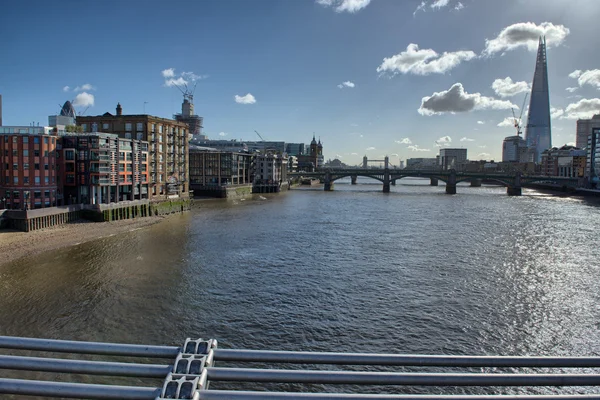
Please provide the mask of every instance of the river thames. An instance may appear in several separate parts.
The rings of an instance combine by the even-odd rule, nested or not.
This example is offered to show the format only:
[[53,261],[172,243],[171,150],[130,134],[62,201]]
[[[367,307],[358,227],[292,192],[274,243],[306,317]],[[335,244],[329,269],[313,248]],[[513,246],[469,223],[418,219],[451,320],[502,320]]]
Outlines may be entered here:
[[508,197],[503,187],[488,186],[473,188],[458,185],[458,195],[445,195],[443,186],[429,187],[427,181],[405,179],[388,194],[381,193],[381,184],[337,184],[333,193],[310,188],[234,201],[209,200],[199,202],[191,212],[170,217],[151,227],[0,266],[0,334],[131,343],[181,345],[186,337],[217,338],[221,347],[261,349],[438,354],[600,356],[600,263],[598,254],[599,204],[590,201],[546,195],[525,189],[523,197]]

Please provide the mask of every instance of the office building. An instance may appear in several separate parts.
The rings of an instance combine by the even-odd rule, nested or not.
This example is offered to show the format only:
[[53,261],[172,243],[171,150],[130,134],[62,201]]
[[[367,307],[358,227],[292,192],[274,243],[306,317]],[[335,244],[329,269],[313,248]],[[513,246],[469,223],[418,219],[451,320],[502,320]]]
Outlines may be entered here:
[[60,184],[63,188],[64,194],[64,204],[104,204],[145,199],[149,199],[149,145],[147,141],[119,138],[117,134],[112,134],[97,132],[82,134],[66,135],[60,138]]
[[592,133],[588,138],[586,167],[586,171],[585,176],[588,181],[588,186],[594,188],[599,188],[600,174],[600,128],[593,128]]
[[406,160],[406,169],[423,170],[428,170],[439,169],[439,162],[437,157],[435,158],[410,158]]
[[2,158],[0,165],[0,207],[12,209],[29,209],[51,207],[56,205],[58,193],[56,163],[57,136],[49,135],[50,129],[44,127],[22,126],[0,126],[0,154]]
[[546,51],[546,42],[545,37],[540,37],[532,86],[529,106],[528,119],[526,127],[525,138],[528,149],[529,161],[537,162],[541,162],[541,155],[543,151],[552,147],[550,107]]
[[560,148],[553,147],[542,152],[541,165],[541,175],[548,176],[579,178],[583,178],[586,164],[586,151],[573,146],[565,145]]
[[248,152],[249,150],[246,142],[234,140],[215,140],[194,138],[190,143],[191,145],[208,148],[211,148],[222,151],[235,152]]
[[441,148],[439,155],[439,166],[445,170],[454,169],[458,167],[458,165],[464,163],[467,159],[467,149],[457,148]]
[[254,183],[259,185],[264,184],[280,184],[287,181],[288,159],[286,155],[275,154],[269,153],[271,154],[261,154],[255,155],[254,162]]
[[590,119],[581,119],[577,120],[576,143],[576,147],[581,148],[587,148],[589,138],[594,128],[600,128],[600,114],[596,114]]
[[121,105],[117,104],[116,115],[108,113],[98,116],[77,116],[77,125],[82,127],[83,132],[101,132],[117,134],[119,138],[149,142],[149,163],[150,172],[149,199],[156,199],[189,196],[188,155],[188,125],[184,122],[147,115],[124,115]]
[[286,153],[290,156],[294,156],[303,155],[305,154],[305,144],[303,143],[287,143],[285,149]]
[[505,138],[503,142],[502,162],[527,162],[527,145],[525,140],[520,136],[516,135],[514,136],[510,136]]

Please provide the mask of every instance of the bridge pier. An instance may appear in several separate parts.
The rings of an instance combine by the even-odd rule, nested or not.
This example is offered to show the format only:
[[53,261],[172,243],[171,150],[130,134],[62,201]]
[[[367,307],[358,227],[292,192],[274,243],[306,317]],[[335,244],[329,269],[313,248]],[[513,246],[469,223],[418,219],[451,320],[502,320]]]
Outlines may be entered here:
[[440,181],[436,178],[430,178],[430,186],[438,186],[439,182]]
[[452,169],[451,171],[450,169],[450,174],[446,183],[446,194],[448,194],[452,195],[456,194],[456,173],[454,169]]
[[351,178],[351,183],[352,185],[356,185],[357,183],[357,175],[352,175]]
[[507,194],[510,196],[521,196],[522,194],[522,189],[521,187],[509,186],[507,188]]
[[391,183],[391,185],[395,186],[396,184],[396,180],[392,180]]
[[324,190],[327,191],[333,191],[334,189],[334,184],[335,183],[326,181],[324,184]]
[[470,186],[473,187],[481,187],[482,185],[482,180],[480,179],[472,179],[470,183]]
[[446,194],[448,194],[452,195],[456,194],[456,185],[447,184],[446,187]]
[[390,183],[388,182],[384,182],[383,187],[383,193],[390,193]]

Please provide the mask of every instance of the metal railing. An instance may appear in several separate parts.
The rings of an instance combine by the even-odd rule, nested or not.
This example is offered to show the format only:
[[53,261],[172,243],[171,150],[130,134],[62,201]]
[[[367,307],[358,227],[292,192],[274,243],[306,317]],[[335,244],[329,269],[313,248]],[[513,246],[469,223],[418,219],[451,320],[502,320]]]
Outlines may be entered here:
[[[98,361],[13,355],[0,355],[0,369],[140,378],[158,378],[164,383],[159,387],[120,386],[100,384],[0,378],[0,393],[57,397],[105,399],[188,399],[200,400],[299,399],[387,399],[420,400],[550,400],[600,399],[600,357],[523,357],[489,356],[414,355],[218,349],[216,340],[186,340],[183,346],[153,346],[10,337],[0,337],[0,348],[6,349],[89,355],[141,357],[145,359],[170,359],[169,363],[161,362],[155,364],[130,362]],[[412,387],[435,386],[437,391],[445,387],[470,386],[489,387],[486,392],[494,393],[494,387],[521,387],[518,393],[528,393],[523,388],[552,386],[551,393],[557,393],[556,387],[576,386],[576,394],[519,395],[409,394],[373,394],[286,392],[266,391],[261,387],[256,391],[224,389],[208,389],[211,382],[243,382],[255,385],[265,383],[348,385],[382,385]],[[420,372],[333,370],[321,370],[314,367],[321,364],[356,366],[415,367]],[[545,368],[553,371],[533,372],[520,370],[516,373],[468,371],[456,372],[455,368]],[[239,363],[260,363],[261,368],[215,367],[215,362]],[[265,364],[299,364],[303,369],[264,368]],[[429,367],[450,368],[449,372],[427,371]],[[585,371],[564,372],[564,368],[579,368]]]

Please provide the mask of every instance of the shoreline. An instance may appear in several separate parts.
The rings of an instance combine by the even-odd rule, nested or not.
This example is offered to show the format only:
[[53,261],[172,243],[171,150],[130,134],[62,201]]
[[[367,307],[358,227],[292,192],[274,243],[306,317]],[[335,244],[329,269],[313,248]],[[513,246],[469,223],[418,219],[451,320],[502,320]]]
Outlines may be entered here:
[[25,232],[9,229],[0,230],[0,252],[3,256],[0,260],[0,267],[28,256],[38,255],[50,251],[73,246],[106,237],[124,233],[153,225],[162,221],[166,217],[158,216],[147,217],[115,221],[107,222],[94,222],[82,220],[30,232]]

